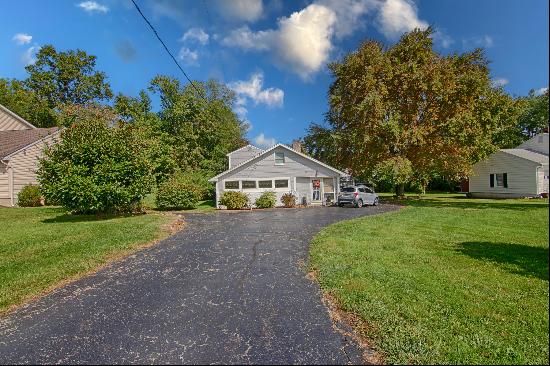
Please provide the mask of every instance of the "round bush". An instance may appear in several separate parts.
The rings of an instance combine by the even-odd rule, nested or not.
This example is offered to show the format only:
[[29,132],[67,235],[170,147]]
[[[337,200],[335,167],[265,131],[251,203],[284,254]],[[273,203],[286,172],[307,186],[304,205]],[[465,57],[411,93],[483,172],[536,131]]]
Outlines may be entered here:
[[262,193],[262,195],[255,200],[255,206],[259,208],[271,208],[275,206],[276,202],[276,195],[275,193],[270,191],[265,191],[267,192]]
[[42,196],[39,187],[35,185],[25,185],[22,189],[18,194],[18,198],[17,202],[19,207],[37,207],[42,205],[41,200]]
[[83,119],[63,131],[59,142],[45,149],[44,158],[40,159],[38,178],[42,192],[48,202],[55,202],[75,213],[131,212],[138,208],[141,201],[151,190],[154,180],[152,173],[152,167],[147,158],[140,136],[136,134],[132,125],[110,126],[109,121],[98,119]]
[[247,206],[249,199],[247,195],[241,192],[235,191],[225,191],[222,195],[219,201],[220,204],[225,206],[229,209],[241,209]]
[[281,202],[283,203],[284,207],[289,208],[295,207],[296,203],[296,196],[291,193],[285,193],[281,198]]
[[191,209],[196,207],[200,197],[200,192],[191,184],[180,175],[175,175],[165,182],[160,184],[157,192],[156,201],[157,207],[160,209]]

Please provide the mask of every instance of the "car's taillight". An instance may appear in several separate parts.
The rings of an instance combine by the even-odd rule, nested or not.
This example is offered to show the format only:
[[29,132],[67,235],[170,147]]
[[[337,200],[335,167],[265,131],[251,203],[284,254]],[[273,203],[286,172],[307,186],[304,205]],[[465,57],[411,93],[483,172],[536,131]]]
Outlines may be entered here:
[[358,192],[355,192],[354,195],[356,198],[358,196]]

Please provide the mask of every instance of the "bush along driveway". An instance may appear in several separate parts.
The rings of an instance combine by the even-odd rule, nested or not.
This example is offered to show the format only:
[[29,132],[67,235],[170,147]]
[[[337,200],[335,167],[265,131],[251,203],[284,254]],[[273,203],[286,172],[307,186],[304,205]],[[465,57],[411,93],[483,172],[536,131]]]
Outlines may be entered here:
[[320,208],[259,210],[230,213],[186,214],[187,227],[154,247],[146,249],[108,267],[94,275],[77,281],[19,310],[0,321],[0,358],[6,363],[295,363],[341,364],[362,362],[361,352],[355,344],[335,329],[323,304],[318,286],[306,277],[309,240],[322,227],[337,221],[394,210],[397,206],[382,205],[363,209],[343,208]]

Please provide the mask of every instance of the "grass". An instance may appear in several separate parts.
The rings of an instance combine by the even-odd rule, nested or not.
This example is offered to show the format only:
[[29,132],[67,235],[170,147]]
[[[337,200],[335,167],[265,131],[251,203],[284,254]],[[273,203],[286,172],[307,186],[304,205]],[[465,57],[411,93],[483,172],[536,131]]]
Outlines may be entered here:
[[321,287],[333,296],[342,310],[353,313],[361,319],[355,328],[373,343],[388,363],[473,364],[548,364],[549,351],[548,212],[548,200],[497,200],[467,199],[459,195],[429,195],[424,198],[399,201],[407,206],[400,211],[338,223],[327,228],[317,235],[311,247],[311,266],[317,273]]
[[37,208],[0,208],[0,221],[2,225],[2,232],[0,236],[0,314],[68,280],[76,278],[100,267],[109,261],[118,258],[148,243],[168,235],[167,224],[173,220],[173,216],[157,214],[97,217],[68,215],[60,208],[43,207]]

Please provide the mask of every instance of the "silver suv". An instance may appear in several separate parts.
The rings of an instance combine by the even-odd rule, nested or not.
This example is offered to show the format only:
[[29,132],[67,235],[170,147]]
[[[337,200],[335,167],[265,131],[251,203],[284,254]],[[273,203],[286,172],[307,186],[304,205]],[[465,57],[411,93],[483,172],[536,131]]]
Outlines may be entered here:
[[342,188],[340,193],[338,197],[338,205],[341,207],[347,204],[352,204],[356,207],[361,207],[364,205],[372,205],[376,206],[379,202],[379,197],[374,191],[374,190],[364,185],[356,185]]

